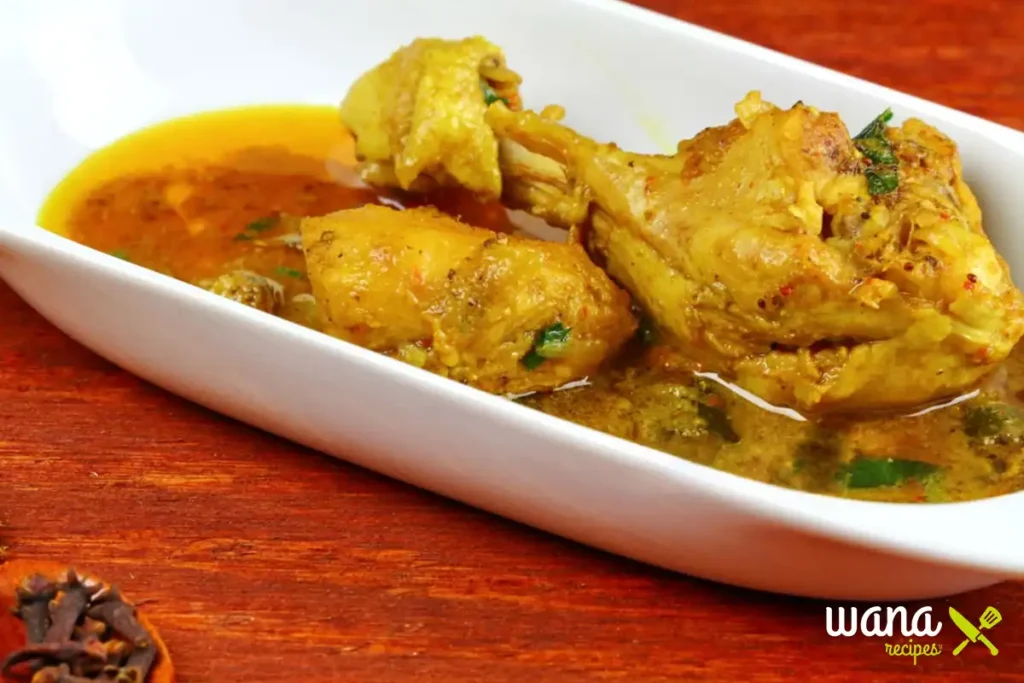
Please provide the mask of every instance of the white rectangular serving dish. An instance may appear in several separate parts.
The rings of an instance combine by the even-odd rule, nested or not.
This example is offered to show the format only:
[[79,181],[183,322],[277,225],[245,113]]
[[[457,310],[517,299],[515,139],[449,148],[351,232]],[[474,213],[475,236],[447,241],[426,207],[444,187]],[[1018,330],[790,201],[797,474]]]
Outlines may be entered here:
[[0,113],[0,275],[34,307],[73,338],[126,369],[172,392],[253,425],[404,481],[587,544],[692,575],[763,590],[836,599],[900,600],[941,596],[1024,576],[1024,493],[956,505],[899,505],[850,501],[787,490],[733,476],[544,415],[242,306],[46,232],[35,225],[35,213],[52,187],[89,153],[138,128],[186,113],[245,104],[279,102],[336,103],[358,75],[416,36],[484,35],[504,48],[511,66],[523,75],[526,106],[565,105],[568,123],[589,135],[640,151],[664,151],[667,143],[733,118],[732,105],[752,88],[784,107],[798,100],[841,113],[853,128],[891,105],[898,119],[917,115],[940,128],[961,144],[966,175],[985,211],[987,229],[1019,278],[1024,269],[1024,241],[1015,223],[1024,213],[1024,134],[612,0],[415,1],[265,0],[7,0],[0,8],[0,78],[5,98]]

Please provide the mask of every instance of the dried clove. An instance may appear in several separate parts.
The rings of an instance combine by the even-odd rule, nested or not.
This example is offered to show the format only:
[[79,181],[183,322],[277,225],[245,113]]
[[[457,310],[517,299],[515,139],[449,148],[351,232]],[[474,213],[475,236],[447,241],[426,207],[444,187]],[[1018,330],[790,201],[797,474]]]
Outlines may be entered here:
[[93,683],[96,679],[84,677],[74,674],[66,664],[62,664],[54,667],[49,667],[39,670],[33,677],[30,683]]
[[46,642],[59,643],[70,640],[74,633],[75,627],[88,607],[93,596],[103,588],[102,584],[87,577],[79,577],[75,569],[69,569],[62,581],[58,585],[62,593],[51,612],[52,623],[45,637]]
[[25,622],[28,643],[0,663],[0,673],[8,678],[23,673],[23,680],[31,677],[31,683],[85,683],[91,681],[105,681],[109,683],[145,683],[152,673],[163,648],[137,617],[135,606],[124,598],[118,589],[70,569],[52,583],[39,573],[23,579],[16,590],[17,600],[13,613]]
[[10,654],[4,661],[0,671],[6,676],[10,676],[14,668],[20,664],[37,660],[56,664],[63,662],[76,662],[84,658],[106,661],[106,649],[98,640],[92,641],[67,641],[62,642],[45,642],[28,645]]
[[45,577],[39,574],[34,574],[24,579],[16,590],[16,598],[17,602],[14,612],[25,624],[27,633],[28,642],[32,644],[43,642],[50,625],[50,602],[57,596],[57,586]]
[[106,668],[118,669],[128,658],[134,650],[134,647],[129,643],[123,640],[109,640],[105,644],[107,648],[107,655]]
[[62,674],[57,683],[93,683],[97,680],[102,681],[110,679],[102,678],[98,679],[86,676],[81,676],[74,674]]
[[55,666],[49,666],[38,670],[32,678],[30,683],[60,683],[63,677],[71,675],[69,667],[65,664]]
[[129,656],[125,665],[117,674],[115,678],[115,683],[142,683],[145,679],[155,662],[157,652],[155,648],[151,645],[134,650]]
[[93,605],[88,609],[88,617],[105,622],[117,633],[138,648],[144,648],[150,645],[150,636],[135,618],[135,607],[126,601],[116,587],[110,587],[95,596]]
[[80,640],[90,636],[94,636],[102,640],[105,639],[109,629],[108,625],[101,621],[86,617],[81,625],[77,626],[74,632],[73,637]]

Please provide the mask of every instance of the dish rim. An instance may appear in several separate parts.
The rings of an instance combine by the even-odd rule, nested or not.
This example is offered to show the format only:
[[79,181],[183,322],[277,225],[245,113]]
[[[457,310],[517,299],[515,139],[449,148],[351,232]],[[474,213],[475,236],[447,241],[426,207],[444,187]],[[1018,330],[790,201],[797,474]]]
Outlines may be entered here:
[[906,103],[945,120],[973,129],[978,133],[996,135],[994,139],[1001,144],[1005,143],[1015,153],[1024,156],[1024,132],[972,114],[800,58],[724,33],[637,5],[624,0],[562,0],[602,11],[617,12],[623,17],[678,32],[682,37],[717,46],[745,56],[786,68],[820,80],[830,81],[854,90]]

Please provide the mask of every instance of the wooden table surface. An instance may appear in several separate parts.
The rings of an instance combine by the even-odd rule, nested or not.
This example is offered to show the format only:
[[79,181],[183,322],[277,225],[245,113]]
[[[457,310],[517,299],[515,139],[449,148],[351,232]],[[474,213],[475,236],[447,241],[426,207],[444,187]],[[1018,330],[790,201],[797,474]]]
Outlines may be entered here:
[[[136,596],[154,600],[144,608],[165,634],[183,682],[473,681],[769,681],[1024,680],[1024,633],[1024,586],[1007,584],[952,600],[974,618],[990,603],[1004,614],[992,637],[1002,652],[996,658],[974,645],[957,658],[948,655],[958,636],[951,623],[938,638],[946,651],[942,656],[912,660],[886,656],[878,639],[826,637],[823,603],[756,594],[674,575],[587,549],[451,502],[290,444],[196,407],[132,377],[69,340],[0,284],[0,541],[14,557],[58,559],[95,570]],[[1014,0],[969,3],[956,0],[881,2],[778,0],[645,0],[649,7],[1013,126],[1024,129],[1024,3]]]

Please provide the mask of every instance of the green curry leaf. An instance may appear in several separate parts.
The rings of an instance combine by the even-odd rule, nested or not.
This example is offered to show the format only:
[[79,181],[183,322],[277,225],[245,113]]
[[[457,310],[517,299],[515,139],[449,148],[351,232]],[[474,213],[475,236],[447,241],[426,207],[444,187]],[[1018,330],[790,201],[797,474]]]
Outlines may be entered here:
[[277,267],[274,272],[279,275],[296,279],[301,279],[304,277],[303,273],[299,270],[293,268],[281,267]]
[[642,343],[647,346],[652,346],[657,344],[659,339],[659,333],[652,320],[645,316],[640,319],[638,327],[638,336]]
[[239,233],[234,237],[234,241],[250,241],[258,234],[271,229],[277,225],[280,219],[279,215],[269,215],[250,222],[246,226],[243,232]]
[[274,227],[278,223],[279,217],[271,215],[253,221],[248,224],[245,229],[246,232],[254,233],[258,233],[266,231]]
[[721,408],[709,405],[703,401],[697,402],[697,414],[703,421],[707,429],[712,433],[717,435],[727,442],[732,443],[739,443],[740,437],[733,428],[729,419],[725,411]]
[[495,102],[502,101],[507,107],[508,101],[504,98],[500,97],[496,92],[485,80],[481,79],[480,85],[483,92],[485,105],[489,106]]
[[538,354],[533,348],[523,357],[522,362],[525,367],[530,370],[533,370],[540,366],[546,359]]
[[840,477],[849,489],[895,486],[911,480],[923,482],[939,470],[938,466],[925,462],[912,460],[888,458],[872,458],[859,455],[840,470]]
[[856,148],[872,163],[865,171],[869,193],[874,196],[884,195],[895,191],[899,185],[898,159],[886,134],[886,125],[893,117],[892,110],[888,108],[853,138]]
[[894,167],[869,167],[865,172],[869,193],[874,196],[884,195],[895,191],[898,187],[899,182],[898,173]]
[[534,369],[548,359],[561,356],[568,347],[570,342],[571,328],[566,327],[561,322],[557,322],[538,332],[535,338],[533,347],[522,359],[523,364],[529,369]]
[[853,139],[856,141],[862,141],[871,139],[884,138],[886,126],[893,118],[892,108],[888,108],[874,119],[859,133]]
[[973,439],[986,440],[1019,440],[1024,430],[1024,421],[1020,412],[1007,404],[997,403],[987,403],[989,404],[973,405],[965,409],[963,422],[964,426],[964,432]]
[[543,358],[552,358],[560,356],[566,349],[569,344],[571,330],[560,322],[557,322],[540,332],[535,342],[534,350]]

